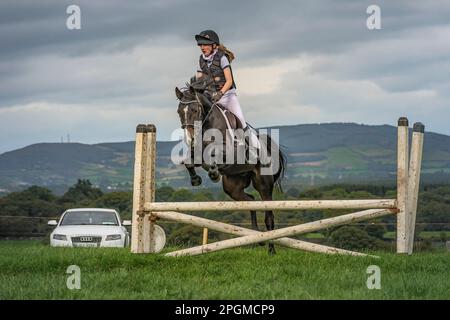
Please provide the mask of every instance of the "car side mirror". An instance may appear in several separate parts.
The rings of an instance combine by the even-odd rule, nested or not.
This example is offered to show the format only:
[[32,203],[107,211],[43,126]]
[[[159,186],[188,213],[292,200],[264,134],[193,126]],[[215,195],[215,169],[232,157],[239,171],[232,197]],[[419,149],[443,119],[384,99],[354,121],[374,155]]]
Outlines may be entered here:
[[132,224],[131,220],[124,220],[122,223],[123,226],[131,226]]
[[48,223],[49,226],[57,226],[58,224],[59,223],[55,220],[49,220]]

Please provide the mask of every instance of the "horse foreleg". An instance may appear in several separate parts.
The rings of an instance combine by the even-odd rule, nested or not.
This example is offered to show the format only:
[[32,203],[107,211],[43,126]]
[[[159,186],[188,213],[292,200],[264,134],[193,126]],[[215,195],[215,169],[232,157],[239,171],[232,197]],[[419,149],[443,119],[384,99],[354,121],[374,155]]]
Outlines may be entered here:
[[195,165],[191,164],[185,164],[186,169],[187,169],[190,176],[191,184],[193,186],[197,186],[201,185],[202,181],[201,177],[197,174],[195,169]]
[[212,182],[216,183],[220,181],[221,174],[220,173],[216,164],[214,162],[212,165],[208,167],[208,175]]

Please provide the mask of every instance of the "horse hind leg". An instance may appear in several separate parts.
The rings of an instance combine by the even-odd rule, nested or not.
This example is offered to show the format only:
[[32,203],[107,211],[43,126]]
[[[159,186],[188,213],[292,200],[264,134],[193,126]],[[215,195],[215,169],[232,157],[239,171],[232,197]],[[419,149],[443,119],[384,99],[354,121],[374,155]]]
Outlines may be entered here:
[[[223,188],[226,194],[230,196],[233,200],[238,201],[253,201],[255,200],[254,196],[245,192],[245,188],[249,186],[251,181],[249,176],[237,175],[223,175],[222,180]],[[259,231],[257,222],[256,211],[252,210],[250,212],[252,229]],[[264,245],[262,242],[260,245]]]
[[[260,231],[258,227],[257,220],[256,211],[252,210],[250,211],[251,219],[252,229],[258,231]],[[255,199],[253,195],[249,194],[244,192],[247,198],[244,200],[249,201],[254,201]],[[265,244],[262,242],[258,243],[260,246],[264,246]]]
[[[272,197],[274,182],[273,176],[264,175],[260,175],[260,170],[258,170],[258,174],[254,175],[252,179],[252,183],[254,187],[260,195],[263,201],[270,201],[273,199]],[[275,229],[274,219],[274,215],[272,210],[265,210],[265,223],[267,231],[270,231]],[[274,244],[271,242],[269,242],[268,247],[268,252],[271,256],[276,253]]]
[[[252,229],[259,231],[259,229],[257,223],[256,211],[252,210],[250,211],[251,219]],[[254,196],[245,192],[244,193],[244,194],[246,198],[245,200],[248,201],[253,201],[255,200]]]
[[[265,222],[266,228],[268,231],[275,230],[274,219],[273,211],[265,211]],[[269,242],[268,247],[268,251],[270,255],[276,254],[274,244],[271,242]]]

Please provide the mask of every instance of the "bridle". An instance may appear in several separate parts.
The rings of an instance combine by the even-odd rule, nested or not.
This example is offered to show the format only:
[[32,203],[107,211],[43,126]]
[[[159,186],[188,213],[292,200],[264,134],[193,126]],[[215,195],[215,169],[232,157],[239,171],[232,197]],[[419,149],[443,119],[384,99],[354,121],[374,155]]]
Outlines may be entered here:
[[[188,105],[192,103],[197,103],[200,113],[201,111],[202,116],[205,112],[204,108],[198,97],[197,93],[195,93],[195,100],[183,101],[179,100],[180,103],[186,105]],[[202,126],[208,118],[213,108],[216,104],[217,103],[213,103],[213,104],[208,112],[202,121]],[[182,129],[185,129],[187,127],[194,127],[194,124],[186,123],[182,123],[181,126]]]

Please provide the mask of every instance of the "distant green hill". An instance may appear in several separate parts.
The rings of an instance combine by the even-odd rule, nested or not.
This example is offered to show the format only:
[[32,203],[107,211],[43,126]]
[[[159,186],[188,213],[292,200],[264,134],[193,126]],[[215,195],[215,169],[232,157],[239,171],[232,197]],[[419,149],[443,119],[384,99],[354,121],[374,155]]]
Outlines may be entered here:
[[[396,160],[397,127],[386,125],[373,126],[350,123],[329,123],[327,124],[309,124],[273,127],[267,129],[280,129],[280,141],[288,155],[288,166],[285,184],[301,186],[338,182],[395,182]],[[45,186],[56,191],[64,191],[79,178],[88,179],[105,190],[130,189],[132,184],[132,170],[134,159],[134,142],[122,142],[120,143],[103,143],[91,145],[76,143],[40,143],[6,153],[0,154],[0,193],[18,190],[31,185]],[[422,181],[429,183],[443,183],[450,182],[450,136],[429,132],[425,132],[424,153],[422,171]],[[170,163],[170,151],[176,143],[159,141],[157,145],[157,176],[159,185],[168,184],[174,187],[190,187],[188,176],[184,168]],[[209,183],[205,177],[205,186],[221,186]]]

